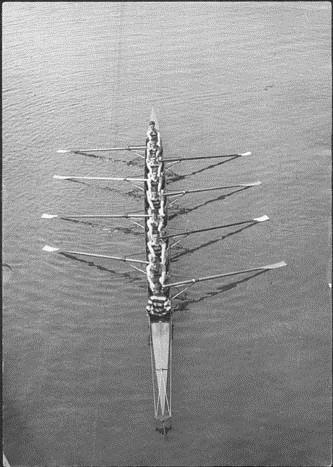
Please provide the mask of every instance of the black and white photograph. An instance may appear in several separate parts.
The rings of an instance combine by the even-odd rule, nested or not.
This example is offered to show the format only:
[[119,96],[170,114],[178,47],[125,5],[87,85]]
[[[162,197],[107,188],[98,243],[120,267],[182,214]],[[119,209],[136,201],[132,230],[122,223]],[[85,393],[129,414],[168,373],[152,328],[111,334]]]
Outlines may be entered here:
[[328,467],[332,465],[332,106],[332,4],[324,1],[26,1],[2,3],[2,442],[4,467],[110,467],[207,466]]

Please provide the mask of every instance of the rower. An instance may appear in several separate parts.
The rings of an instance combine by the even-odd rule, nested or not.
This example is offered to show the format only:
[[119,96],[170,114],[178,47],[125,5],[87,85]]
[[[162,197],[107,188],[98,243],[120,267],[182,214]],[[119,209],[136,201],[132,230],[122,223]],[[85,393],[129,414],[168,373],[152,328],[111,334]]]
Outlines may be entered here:
[[156,222],[156,218],[153,217],[155,216],[150,216],[147,221],[148,239],[150,242],[153,241],[153,236],[158,236],[158,223]]
[[165,283],[167,278],[168,272],[168,254],[167,243],[165,242],[161,242],[161,253],[160,257],[161,261],[161,268],[160,278],[159,280],[162,287]]
[[147,147],[147,158],[157,158],[157,155],[158,147],[155,140],[152,140],[148,142]]
[[163,241],[161,243],[161,256],[160,254],[161,262],[162,266],[166,268],[168,264],[168,248],[167,242]]
[[161,273],[160,268],[160,263],[158,258],[156,256],[155,258],[150,255],[149,256],[149,263],[146,268],[147,278],[149,285],[149,287],[153,293],[154,294],[156,294],[160,292],[161,288],[160,277]]
[[160,194],[160,203],[158,211],[158,215],[159,217],[164,219],[164,223],[166,223],[166,219],[167,213],[166,208],[167,210],[166,202],[166,198],[164,195],[164,190],[161,189]]
[[159,194],[157,190],[147,190],[147,201],[151,210],[154,214],[155,216],[155,211],[159,212],[158,211],[159,207],[160,209],[160,198]]
[[162,241],[157,234],[153,233],[150,236],[150,231],[148,236],[151,237],[147,243],[147,245],[149,252],[149,256],[150,254],[152,258],[161,257],[162,246],[163,242]]
[[159,181],[158,172],[158,163],[157,165],[153,165],[151,168],[151,171],[149,171],[148,176],[148,183],[157,187]]
[[164,216],[158,215],[158,225],[157,229],[159,236],[163,239],[165,235],[165,228],[167,223],[166,220],[166,216]]

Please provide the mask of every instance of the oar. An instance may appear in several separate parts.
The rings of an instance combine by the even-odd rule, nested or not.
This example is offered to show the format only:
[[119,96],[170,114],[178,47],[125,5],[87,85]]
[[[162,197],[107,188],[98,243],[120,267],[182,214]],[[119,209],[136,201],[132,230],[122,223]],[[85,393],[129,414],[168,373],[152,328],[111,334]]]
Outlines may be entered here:
[[46,244],[43,248],[43,252],[44,251],[52,253],[57,252],[55,253],[73,254],[92,257],[103,258],[121,261],[125,262],[129,262],[145,264],[149,264],[148,261],[141,260],[137,259],[133,259],[125,257],[121,257],[113,256],[98,254],[91,253],[78,251],[65,250],[47,245]]
[[270,218],[266,215],[260,217],[242,221],[229,224],[222,225],[206,228],[179,233],[163,236],[163,238],[172,238],[180,236],[185,236],[196,233],[208,231],[225,228],[244,224],[252,222],[257,223],[265,222],[266,221]]
[[105,215],[99,214],[93,215],[80,215],[74,214],[76,215],[66,214],[58,215],[45,213],[43,214],[42,214],[41,218],[45,219],[62,218],[143,218],[150,217],[149,214],[135,214]]
[[163,288],[174,287],[182,285],[204,281],[211,280],[224,277],[251,272],[262,270],[268,270],[277,269],[285,266],[288,264],[284,261],[264,266],[257,267],[238,271],[226,273],[203,277],[190,279],[169,284],[162,285]]
[[184,194],[199,192],[210,191],[240,187],[252,187],[261,185],[263,183],[260,181],[255,181],[257,182],[248,183],[244,183],[232,185],[214,187],[199,189],[184,190],[178,191],[171,191],[164,193],[166,196],[170,196]]
[[135,150],[146,149],[146,146],[129,146],[125,147],[117,147],[105,148],[77,149],[73,148],[69,149],[61,149],[57,150],[57,153],[69,153],[74,152],[72,153],[79,152],[83,152],[81,153],[88,152],[98,152],[119,151],[128,151]]
[[241,157],[245,157],[253,154],[250,152],[247,152],[243,153],[238,153],[225,155],[205,156],[197,156],[185,158],[168,158],[164,159],[164,162],[170,162],[181,161],[179,162],[190,160],[210,159],[219,158]]
[[54,175],[53,177],[54,179],[67,180],[94,180],[115,181],[137,181],[144,182],[149,180],[141,178],[121,177],[100,177],[80,176],[68,176]]

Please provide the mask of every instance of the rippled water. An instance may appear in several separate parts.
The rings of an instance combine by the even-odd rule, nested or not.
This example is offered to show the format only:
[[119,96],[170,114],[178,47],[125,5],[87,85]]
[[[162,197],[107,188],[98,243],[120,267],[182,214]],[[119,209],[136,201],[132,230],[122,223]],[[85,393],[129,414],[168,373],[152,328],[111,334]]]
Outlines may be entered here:
[[[329,313],[330,251],[330,154],[331,104],[330,7],[328,3],[222,3],[218,2],[108,3],[98,2],[6,3],[3,7],[3,220],[4,449],[12,465],[74,466],[147,465],[328,465],[330,458],[330,367],[331,318]],[[251,149],[253,157],[229,161],[193,161],[174,167],[178,174],[192,174],[173,184],[172,189],[200,187],[261,180],[262,187],[235,192],[203,193],[181,198],[180,207],[189,208],[186,216],[180,210],[169,226],[181,230],[231,222],[268,214],[271,222],[245,229],[231,229],[192,236],[183,243],[190,251],[172,264],[172,280],[287,260],[288,267],[277,271],[197,285],[178,306],[175,316],[173,386],[173,429],[164,441],[154,430],[147,324],[145,315],[146,283],[139,273],[112,262],[48,255],[40,250],[45,243],[84,250],[140,256],[143,246],[140,231],[126,222],[40,220],[41,213],[116,213],[142,210],[142,196],[127,184],[77,183],[52,180],[53,174],[136,176],[143,174],[141,161],[120,153],[109,159],[55,153],[59,147],[142,144],[152,104],[157,110],[167,156],[212,155]]]

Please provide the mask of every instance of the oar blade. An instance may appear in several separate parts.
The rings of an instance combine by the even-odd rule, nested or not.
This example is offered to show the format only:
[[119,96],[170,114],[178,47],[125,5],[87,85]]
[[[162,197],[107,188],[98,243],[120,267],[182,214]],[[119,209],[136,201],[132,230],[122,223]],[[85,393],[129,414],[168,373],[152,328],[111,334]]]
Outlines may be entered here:
[[42,249],[44,251],[52,253],[55,252],[57,252],[61,249],[53,247],[49,245],[45,245]]
[[57,216],[59,215],[54,215],[45,213],[43,214],[42,214],[41,218],[46,219],[51,219],[59,217]]
[[240,153],[239,156],[242,157],[251,156],[252,154],[252,152],[248,151],[250,152]]
[[255,182],[244,184],[239,184],[239,186],[246,187],[260,186],[262,183],[261,181],[257,181]]
[[72,152],[72,150],[68,149],[60,149],[56,151],[58,152],[57,153],[63,154]]
[[263,216],[256,218],[255,218],[252,220],[258,223],[264,222],[269,220],[269,217],[267,215],[263,215]]
[[263,266],[262,269],[267,270],[277,269],[283,267],[287,266],[287,263],[284,261],[283,261],[269,265]]

